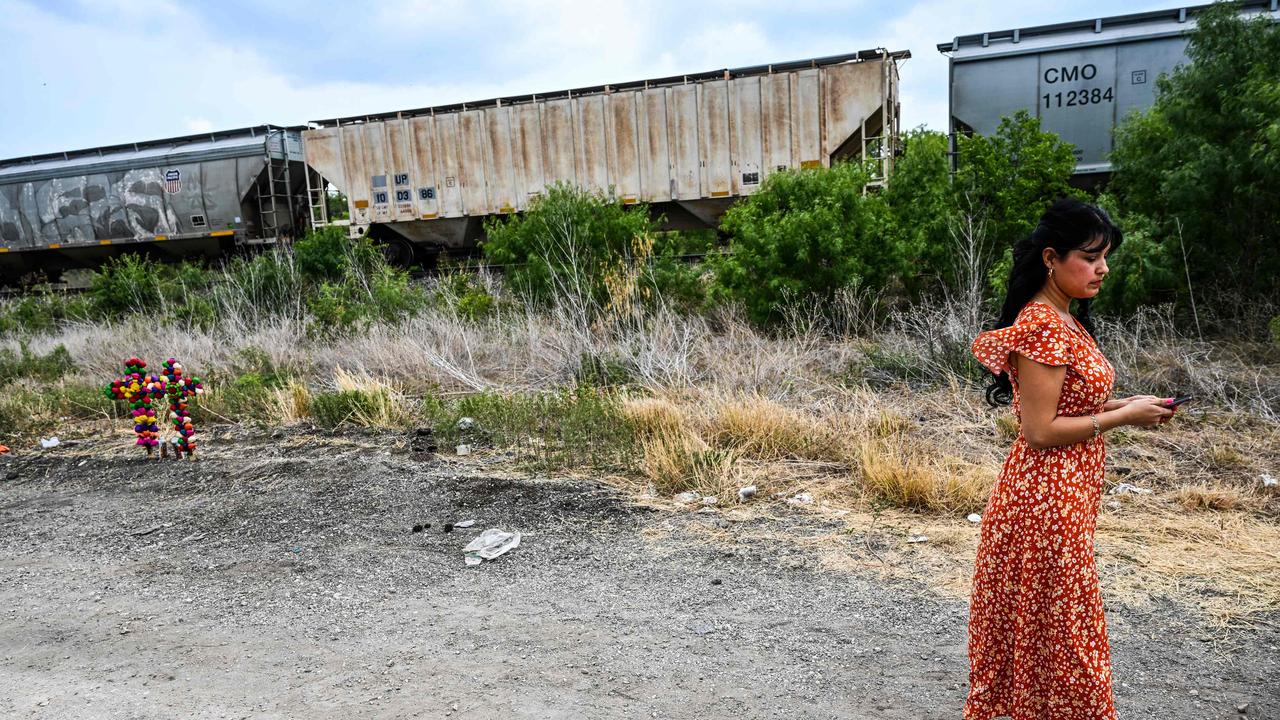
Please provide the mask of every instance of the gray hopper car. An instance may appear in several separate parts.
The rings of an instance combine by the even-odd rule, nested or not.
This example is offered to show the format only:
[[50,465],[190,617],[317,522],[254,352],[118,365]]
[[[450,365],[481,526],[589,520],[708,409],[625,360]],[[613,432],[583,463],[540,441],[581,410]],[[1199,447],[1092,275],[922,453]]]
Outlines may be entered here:
[[842,158],[878,159],[882,179],[890,171],[899,126],[898,61],[911,55],[879,49],[845,55],[423,109],[310,123],[303,135],[314,224],[328,224],[325,190],[331,183],[348,196],[351,234],[370,233],[412,255],[473,246],[482,233],[482,218],[520,212],[551,183],[564,182],[594,191],[613,192],[625,203],[649,202],[671,227],[713,227],[733,200],[753,193],[770,173],[790,168],[826,167]]
[[306,226],[305,174],[299,129],[265,126],[140,143],[0,161],[0,286],[37,270],[56,280],[57,273],[72,268],[96,266],[116,252],[142,248],[172,258],[221,255],[239,245],[271,242]]
[[[994,134],[1002,118],[1024,109],[1038,117],[1043,128],[1054,132],[1075,146],[1077,176],[1100,178],[1111,171],[1110,155],[1115,125],[1131,112],[1152,106],[1158,77],[1186,61],[1187,34],[1194,28],[1196,15],[1209,5],[1187,7],[1025,28],[963,35],[936,47],[950,58],[950,132]],[[1276,0],[1246,0],[1238,5],[1247,17],[1265,13],[1280,20]]]

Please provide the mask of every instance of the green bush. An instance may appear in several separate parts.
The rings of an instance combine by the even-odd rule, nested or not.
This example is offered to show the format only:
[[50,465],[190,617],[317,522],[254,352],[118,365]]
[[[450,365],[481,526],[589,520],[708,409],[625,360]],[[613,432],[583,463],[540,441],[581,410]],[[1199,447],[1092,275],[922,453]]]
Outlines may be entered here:
[[893,174],[882,194],[892,213],[894,243],[916,260],[913,276],[907,277],[904,284],[911,286],[928,277],[939,277],[946,281],[951,281],[953,251],[950,226],[956,210],[948,151],[948,140],[946,134],[921,128],[910,131],[903,136],[903,154],[894,165]]
[[869,174],[859,164],[843,163],[830,168],[773,173],[754,194],[731,207],[722,220],[722,228],[730,237],[732,254],[714,256],[715,277],[713,292],[716,298],[742,302],[753,319],[761,323],[779,319],[785,304],[814,298],[821,302],[830,300],[839,289],[853,285],[878,290],[886,289],[908,271],[908,255],[893,240],[890,214],[882,196],[863,193]]
[[1116,130],[1112,161],[1116,169],[1111,186],[1127,212],[1151,219],[1148,247],[1177,260],[1178,275],[1191,275],[1174,286],[1185,311],[1191,288],[1202,312],[1207,306],[1223,317],[1248,316],[1255,300],[1280,297],[1280,122],[1280,25],[1264,13],[1251,18],[1240,13],[1238,3],[1216,3],[1198,16],[1186,50],[1190,61],[1156,82],[1156,101],[1146,112],[1130,114]]
[[277,366],[263,349],[247,346],[239,351],[230,368],[207,373],[199,373],[207,390],[192,407],[192,415],[199,422],[241,422],[261,424],[270,420],[272,414],[273,396],[276,390],[284,387],[294,380],[295,375],[290,369]]
[[82,385],[68,385],[57,389],[55,394],[56,409],[59,416],[81,419],[91,419],[115,415],[117,408],[114,400],[105,396],[101,387],[93,387]]
[[[580,467],[615,469],[628,466],[634,461],[635,445],[634,429],[622,413],[620,399],[613,393],[583,385],[553,392],[505,395],[494,392],[485,392],[446,401],[434,396],[423,399],[422,418],[430,423],[441,446],[450,447],[460,442],[489,442],[496,446],[516,450],[522,458],[538,469],[550,470]],[[458,430],[457,423],[461,417],[472,417],[476,426],[470,430]]]
[[1176,245],[1160,241],[1155,223],[1137,214],[1120,214],[1113,197],[1105,195],[1099,198],[1099,204],[1111,212],[1124,231],[1124,242],[1117,251],[1108,255],[1107,260],[1110,269],[1105,290],[1098,296],[1095,307],[1098,311],[1114,315],[1127,315],[1156,300],[1174,300],[1182,280],[1180,275],[1181,258],[1171,253]]
[[92,301],[85,294],[57,292],[44,287],[32,289],[26,294],[0,304],[0,335],[27,336],[55,331],[61,322],[70,320],[79,321],[90,319],[94,314]]
[[322,283],[308,298],[307,306],[313,317],[312,334],[321,337],[333,337],[361,331],[373,322],[399,323],[418,314],[428,301],[425,291],[411,284],[407,272],[379,263],[366,277],[348,275],[338,281]]
[[486,259],[491,263],[505,266],[504,275],[510,288],[519,296],[539,302],[549,302],[553,297],[569,295],[597,310],[607,307],[611,297],[609,282],[628,271],[637,262],[647,263],[649,248],[643,240],[656,230],[657,223],[650,219],[647,205],[626,206],[614,195],[600,195],[563,183],[557,183],[533,201],[525,213],[504,219],[494,218],[484,223],[487,237],[482,246]]
[[26,343],[21,343],[18,354],[9,348],[0,348],[0,386],[18,379],[32,379],[49,381],[59,379],[70,371],[74,366],[73,360],[68,350],[61,343],[44,356],[31,352]]
[[492,314],[497,306],[497,301],[473,273],[462,270],[451,270],[439,275],[431,294],[430,305],[440,309],[451,308],[460,317],[474,321],[483,319]]
[[363,426],[371,426],[388,424],[378,420],[390,418],[389,410],[394,401],[386,389],[371,390],[351,389],[312,395],[310,409],[311,415],[320,426],[332,429],[344,424]]
[[1058,135],[1041,129],[1039,119],[1030,115],[1024,110],[1002,119],[996,133],[990,136],[960,135],[957,140],[957,170],[954,181],[953,212],[960,216],[967,214],[982,222],[987,240],[981,249],[991,255],[997,255],[1033,230],[1047,207],[1054,201],[1063,197],[1083,197],[1083,193],[1073,188],[1069,184],[1076,162],[1073,146],[1061,140]]
[[311,233],[293,244],[293,252],[299,274],[305,279],[313,283],[337,282],[353,274],[368,274],[382,263],[382,254],[367,238],[349,239],[345,228],[340,226],[331,226]]
[[298,306],[307,291],[287,251],[277,250],[248,257],[236,257],[225,265],[222,272],[222,281],[215,286],[214,291],[217,306],[229,312],[245,315],[276,314]]
[[160,296],[156,282],[157,265],[138,254],[128,254],[112,258],[93,274],[88,293],[98,314],[102,316],[116,318],[156,307]]

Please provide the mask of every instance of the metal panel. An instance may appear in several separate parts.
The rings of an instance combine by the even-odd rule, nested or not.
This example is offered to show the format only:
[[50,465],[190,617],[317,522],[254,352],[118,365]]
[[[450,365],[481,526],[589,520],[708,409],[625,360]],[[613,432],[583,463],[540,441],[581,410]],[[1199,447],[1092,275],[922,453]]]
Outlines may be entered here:
[[989,135],[995,132],[1002,116],[1011,115],[1019,109],[1031,110],[1036,107],[1038,90],[1038,58],[1032,56],[994,59],[980,64],[957,64],[953,66],[952,111],[954,118],[980,134]]
[[513,152],[510,116],[510,107],[498,107],[485,110],[488,150],[486,175],[489,179],[488,196],[491,212],[513,213],[519,204],[518,198],[523,196],[523,190],[516,186],[516,177],[523,172],[515,167],[517,154]]
[[697,85],[684,85],[670,89],[668,108],[669,114],[669,138],[673,139],[672,144],[673,172],[677,199],[691,199],[702,198],[702,171],[700,155],[697,91]]
[[359,133],[363,140],[364,165],[367,175],[363,180],[370,187],[371,216],[375,222],[387,222],[391,216],[391,180],[386,148],[385,123],[372,123],[358,126]]
[[[839,148],[844,139],[852,138],[856,133],[863,142],[863,125],[881,110],[886,98],[885,78],[883,64],[863,64],[836,66],[823,69],[823,107],[825,115],[826,154],[828,158]],[[866,127],[866,134],[872,136],[880,131],[876,127]],[[856,154],[862,151],[860,146],[849,154]]]
[[1115,118],[1115,45],[1039,55],[1039,88],[1037,106],[1042,128],[1056,133],[1065,141],[1074,145],[1077,164],[1091,165],[1105,163],[1111,149],[1111,129]]
[[[596,193],[612,190],[624,201],[681,202],[687,211],[699,200],[697,218],[708,222],[727,206],[727,199],[753,192],[769,173],[781,168],[826,166],[836,149],[861,133],[868,118],[887,117],[892,127],[896,74],[890,70],[897,57],[876,55],[832,62],[824,60],[750,69],[741,75],[726,72],[656,81],[658,86],[599,87],[550,99],[534,97],[494,101],[481,107],[449,107],[406,120],[390,116],[342,127],[342,133],[359,133],[360,151],[355,153],[343,143],[342,165],[350,165],[358,154],[363,177],[404,174],[406,165],[416,191],[414,214],[395,212],[394,220],[456,218],[511,212],[527,207],[528,199],[553,182],[566,182]],[[378,216],[354,212],[352,225],[365,225]],[[349,184],[357,183],[351,167],[344,168]],[[431,236],[406,227],[411,236]]]
[[[208,224],[204,206],[200,164],[188,164],[190,165],[166,166],[164,170],[178,170],[180,174],[180,188],[178,192],[164,194],[163,199],[174,219],[176,233],[199,233],[208,231]],[[206,221],[199,227],[193,223],[193,216],[198,216]]]
[[604,97],[600,95],[574,98],[574,113],[578,142],[577,178],[581,186],[590,191],[607,192],[610,184],[610,179],[608,174],[607,141],[605,122]]
[[372,220],[370,173],[366,167],[363,145],[363,125],[354,125],[340,128],[341,146],[341,154],[347,185],[341,188],[348,198],[352,222],[356,224],[369,224]]
[[543,168],[543,155],[542,128],[540,118],[540,106],[536,104],[526,104],[512,108],[513,153],[516,159],[518,174],[516,181],[521,193],[516,199],[518,209],[526,209],[530,199],[544,191],[546,183]]
[[704,168],[703,181],[703,195],[709,197],[728,197],[732,191],[730,157],[728,82],[722,80],[701,83],[697,86],[699,94],[701,141],[701,156]]
[[634,202],[640,197],[640,169],[638,139],[638,128],[636,119],[638,92],[624,92],[606,96],[609,110],[608,122],[609,136],[608,145],[612,161],[610,173],[617,196],[625,202]]
[[322,128],[308,131],[307,139],[304,146],[306,163],[327,180],[336,186],[345,190],[349,185],[344,171],[340,133],[339,128]]
[[[134,237],[149,237],[157,235],[168,235],[176,232],[176,218],[166,206],[164,201],[163,174],[161,168],[139,168],[126,172],[116,186],[125,210],[125,221]],[[241,158],[236,160],[238,168],[248,158]]]
[[391,193],[390,208],[392,219],[398,221],[413,220],[417,217],[414,198],[417,172],[410,146],[410,133],[405,120],[394,120],[385,122],[388,156],[388,187]]
[[735,79],[731,84],[734,106],[731,115],[733,134],[735,138],[734,172],[732,179],[735,194],[745,195],[755,191],[762,179],[763,147],[763,122],[761,104],[761,79],[757,77]]
[[468,215],[483,215],[490,211],[487,199],[485,169],[486,165],[485,153],[485,119],[483,110],[461,112],[459,116],[459,180],[463,201],[464,212]]
[[434,117],[422,117],[409,120],[411,147],[413,155],[412,167],[414,187],[415,208],[419,218],[432,219],[440,215],[439,202],[439,175],[435,158],[434,143]]
[[556,181],[578,184],[577,174],[576,127],[573,118],[573,104],[569,99],[548,101],[542,104],[543,150],[543,164],[546,170],[546,183],[550,184]]
[[797,164],[792,157],[792,132],[790,86],[793,75],[789,73],[766,76],[762,79],[763,151],[765,161],[761,181],[770,173],[793,167]]
[[1188,41],[1186,37],[1173,37],[1121,45],[1117,49],[1115,116],[1119,122],[1135,109],[1143,110],[1154,104],[1157,78],[1162,74],[1171,74],[1175,67],[1187,61],[1186,52]]
[[113,172],[124,172],[139,167],[156,167],[168,164],[183,164],[264,154],[268,133],[278,134],[283,131],[264,128],[248,128],[243,130],[135,144],[92,149],[35,158],[0,160],[0,183],[32,182],[62,177],[76,177]]
[[232,227],[241,213],[239,187],[236,174],[237,172],[236,161],[223,161],[202,163],[201,172],[201,179],[204,191],[204,206],[209,229],[222,229]]
[[666,91],[662,89],[644,90],[638,108],[638,127],[641,152],[640,164],[641,174],[641,198],[649,203],[672,200],[676,195],[672,174],[672,166],[668,138]]
[[793,108],[792,112],[794,133],[793,143],[793,155],[798,158],[801,169],[829,166],[829,160],[823,150],[821,143],[822,133],[820,120],[822,113],[820,79],[818,69],[796,72],[793,81]]
[[435,117],[436,138],[435,149],[439,177],[438,194],[442,217],[460,217],[468,214],[464,204],[461,183],[461,170],[460,151],[461,145],[460,114],[448,114]]

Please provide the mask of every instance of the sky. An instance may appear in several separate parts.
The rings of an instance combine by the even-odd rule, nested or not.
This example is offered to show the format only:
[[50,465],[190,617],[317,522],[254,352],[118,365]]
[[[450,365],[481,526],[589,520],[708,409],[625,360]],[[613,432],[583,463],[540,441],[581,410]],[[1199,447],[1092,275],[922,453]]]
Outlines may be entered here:
[[947,60],[935,47],[955,36],[1179,6],[1174,2],[1107,2],[1084,0],[1068,5],[992,0],[904,0],[899,2],[802,0],[590,0],[397,0],[393,2],[320,0],[223,0],[204,2],[169,0],[0,0],[0,66],[7,70],[0,84],[0,159],[264,124],[297,125],[313,120],[424,107],[846,53],[878,47],[913,52],[900,68],[903,127],[947,128]]

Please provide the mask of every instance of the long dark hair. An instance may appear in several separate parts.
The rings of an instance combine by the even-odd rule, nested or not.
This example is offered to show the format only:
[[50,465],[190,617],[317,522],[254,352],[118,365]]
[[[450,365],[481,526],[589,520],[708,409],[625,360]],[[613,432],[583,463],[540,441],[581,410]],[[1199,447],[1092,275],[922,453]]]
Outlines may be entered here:
[[[1074,199],[1067,198],[1056,201],[1048,208],[1031,234],[1015,243],[1011,253],[1013,261],[1007,285],[1007,293],[998,319],[991,330],[1011,326],[1022,309],[1043,286],[1048,276],[1048,270],[1042,259],[1044,248],[1053,248],[1060,258],[1072,250],[1097,252],[1109,247],[1112,253],[1121,245],[1123,234],[1103,209]],[[1012,397],[1012,385],[1007,373],[995,375],[986,390],[986,401],[993,406],[1010,404]],[[1096,336],[1090,313],[1091,299],[1079,299],[1075,316],[1090,334]]]

